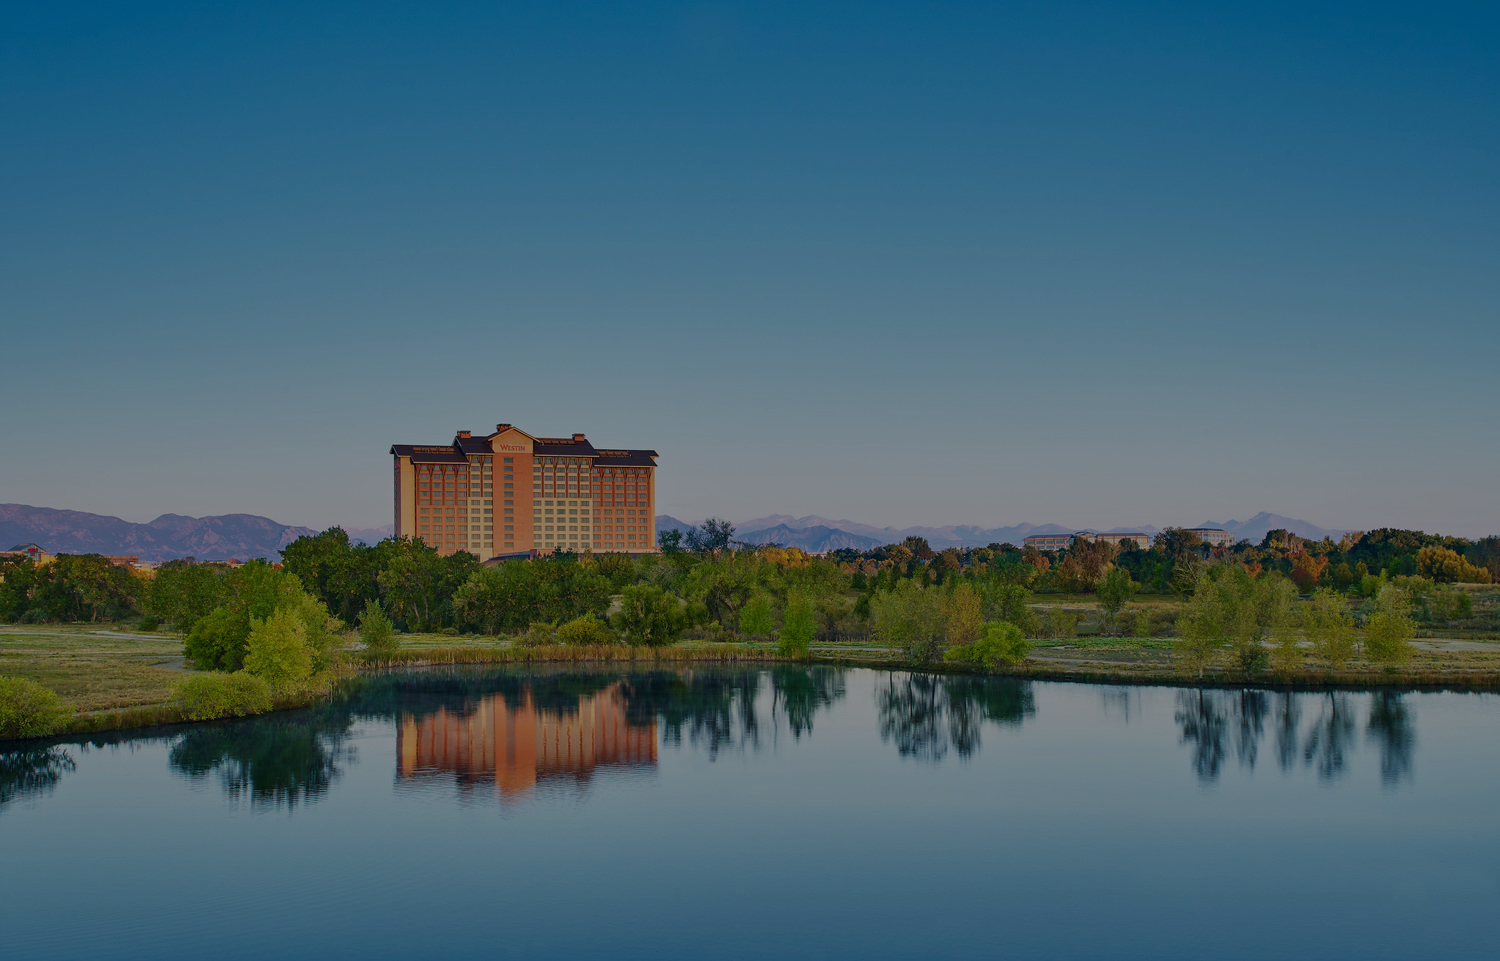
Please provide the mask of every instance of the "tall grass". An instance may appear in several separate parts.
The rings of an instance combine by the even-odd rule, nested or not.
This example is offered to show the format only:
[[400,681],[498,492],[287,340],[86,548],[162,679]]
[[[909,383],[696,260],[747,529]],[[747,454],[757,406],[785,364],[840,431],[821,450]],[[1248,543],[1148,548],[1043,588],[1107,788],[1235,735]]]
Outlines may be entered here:
[[582,662],[733,662],[778,660],[773,651],[765,646],[749,644],[706,643],[699,645],[662,646],[636,646],[617,644],[595,644],[573,645],[547,644],[529,647],[490,648],[452,647],[402,651],[390,658],[380,662],[381,666],[420,666],[441,664]]

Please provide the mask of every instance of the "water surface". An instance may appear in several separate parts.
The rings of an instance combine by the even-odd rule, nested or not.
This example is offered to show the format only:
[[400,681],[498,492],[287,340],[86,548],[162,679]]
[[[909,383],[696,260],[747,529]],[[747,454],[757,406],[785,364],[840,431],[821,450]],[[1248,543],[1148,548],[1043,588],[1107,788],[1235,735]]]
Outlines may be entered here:
[[637,673],[495,669],[412,672],[375,677],[314,710],[85,744],[63,743],[0,755],[0,958],[386,958],[475,953],[490,957],[732,958],[1205,958],[1492,958],[1492,915],[1500,896],[1500,836],[1495,815],[1500,776],[1500,696],[1371,693],[1308,694],[1095,686],[821,668],[777,667]]

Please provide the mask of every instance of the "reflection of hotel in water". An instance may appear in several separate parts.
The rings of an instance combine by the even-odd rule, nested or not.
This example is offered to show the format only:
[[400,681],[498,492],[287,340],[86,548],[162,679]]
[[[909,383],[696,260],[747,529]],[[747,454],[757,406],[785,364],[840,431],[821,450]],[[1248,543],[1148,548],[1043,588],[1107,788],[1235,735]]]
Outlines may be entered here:
[[624,696],[617,683],[596,694],[579,697],[576,714],[535,707],[529,689],[518,707],[509,705],[502,694],[479,699],[468,713],[451,713],[444,708],[419,720],[404,716],[397,734],[398,780],[451,778],[467,789],[492,781],[502,799],[515,799],[530,793],[542,781],[571,779],[581,790],[596,770],[633,767],[656,767],[657,755],[655,720],[637,726],[627,722]]

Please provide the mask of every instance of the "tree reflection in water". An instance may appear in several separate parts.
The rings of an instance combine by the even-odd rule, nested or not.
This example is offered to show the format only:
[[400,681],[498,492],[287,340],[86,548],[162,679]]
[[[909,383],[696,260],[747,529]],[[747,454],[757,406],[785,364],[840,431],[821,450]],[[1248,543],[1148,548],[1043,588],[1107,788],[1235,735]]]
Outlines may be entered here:
[[[1210,783],[1219,777],[1231,751],[1242,765],[1253,770],[1269,714],[1277,764],[1282,772],[1291,772],[1300,762],[1327,783],[1346,775],[1350,756],[1357,747],[1355,711],[1350,694],[1335,691],[1317,697],[1319,712],[1304,732],[1302,722],[1304,705],[1313,696],[1284,692],[1271,695],[1261,691],[1211,691],[1199,690],[1178,692],[1176,718],[1182,743],[1192,745],[1192,768],[1199,779]],[[1415,744],[1414,718],[1399,692],[1377,692],[1372,695],[1365,739],[1381,749],[1381,779],[1388,787],[1410,778]]]
[[680,672],[654,672],[628,676],[625,681],[627,715],[633,723],[658,722],[662,744],[681,745],[685,735],[688,742],[705,748],[712,760],[722,749],[759,745],[761,726],[756,704],[761,684],[761,671],[757,669],[723,671],[690,669]]
[[1220,691],[1178,691],[1175,718],[1180,727],[1181,743],[1191,744],[1193,749],[1192,767],[1200,781],[1214,782],[1220,775],[1227,752],[1226,740],[1230,702]]
[[891,672],[884,686],[877,688],[877,704],[881,737],[886,743],[894,742],[900,755],[936,762],[945,757],[950,749],[966,760],[979,751],[981,728],[985,720],[1003,726],[1018,726],[1036,714],[1032,682],[1003,678],[963,676],[947,677],[938,675]]
[[247,798],[253,806],[295,807],[296,803],[312,801],[325,793],[341,773],[341,764],[353,756],[353,748],[346,745],[351,720],[347,709],[329,705],[314,711],[280,714],[243,722],[195,728],[184,735],[170,749],[169,762],[175,770],[196,780],[216,771],[227,795],[233,799]]
[[1329,692],[1326,698],[1321,699],[1322,709],[1304,742],[1303,757],[1306,764],[1315,768],[1320,780],[1332,781],[1347,773],[1347,756],[1353,749],[1354,719],[1347,695],[1341,692]]
[[1279,692],[1276,698],[1275,721],[1277,765],[1282,772],[1290,772],[1295,766],[1298,756],[1301,697],[1293,692]]
[[778,710],[785,715],[789,729],[796,740],[804,733],[811,734],[816,714],[844,698],[846,693],[843,669],[819,666],[799,666],[783,665],[772,668],[770,672],[773,696],[772,706],[773,716]]
[[1413,777],[1413,756],[1416,742],[1414,713],[1405,700],[1403,694],[1396,692],[1377,692],[1373,697],[1367,728],[1366,739],[1378,745],[1381,757],[1381,780],[1386,787],[1394,787],[1403,780],[1411,781]]
[[64,774],[76,770],[76,764],[70,753],[61,746],[25,747],[0,754],[0,811],[15,800],[36,799],[49,794]]

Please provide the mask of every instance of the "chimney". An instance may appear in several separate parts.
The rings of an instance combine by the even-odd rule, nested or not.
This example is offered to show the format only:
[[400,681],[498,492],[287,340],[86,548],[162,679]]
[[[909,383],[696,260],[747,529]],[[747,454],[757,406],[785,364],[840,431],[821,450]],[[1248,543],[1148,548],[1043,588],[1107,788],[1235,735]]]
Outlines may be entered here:
[[572,436],[574,442],[585,442],[585,434],[581,433],[574,433]]
[[501,423],[496,425],[496,433],[503,433],[508,430],[511,429],[512,425],[507,423]]
[[472,435],[471,431],[465,430],[459,430],[457,433],[458,438],[463,439],[469,439]]

